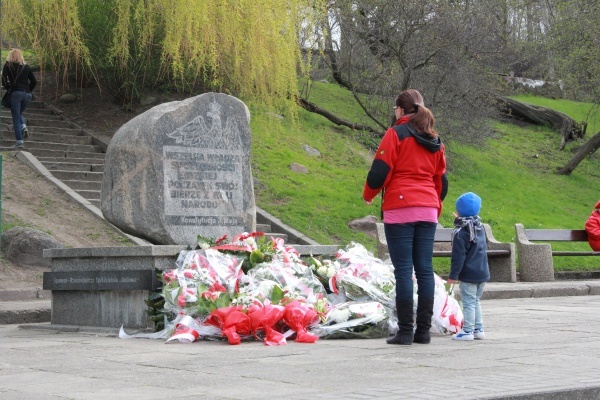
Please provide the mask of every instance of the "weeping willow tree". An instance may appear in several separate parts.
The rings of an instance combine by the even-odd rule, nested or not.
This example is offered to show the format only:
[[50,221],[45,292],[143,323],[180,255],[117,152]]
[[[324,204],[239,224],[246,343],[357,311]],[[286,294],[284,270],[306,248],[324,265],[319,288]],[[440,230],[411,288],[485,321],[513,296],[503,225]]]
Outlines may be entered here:
[[30,49],[36,56],[42,72],[47,69],[56,75],[57,81],[62,80],[64,88],[68,81],[69,74],[79,77],[92,71],[91,57],[83,39],[83,30],[78,17],[78,9],[75,1],[36,1],[2,0],[2,37],[6,40]]
[[310,60],[303,56],[300,46],[300,38],[313,29],[312,23],[322,11],[323,0],[46,0],[2,0],[4,12],[2,27],[3,35],[22,45],[30,47],[39,58],[40,64],[60,75],[65,86],[74,75],[92,76],[106,81],[113,95],[126,105],[148,88],[167,85],[181,92],[200,92],[210,90],[230,93],[245,99],[257,99],[272,105],[284,106],[293,111],[298,88],[298,75],[307,72]]

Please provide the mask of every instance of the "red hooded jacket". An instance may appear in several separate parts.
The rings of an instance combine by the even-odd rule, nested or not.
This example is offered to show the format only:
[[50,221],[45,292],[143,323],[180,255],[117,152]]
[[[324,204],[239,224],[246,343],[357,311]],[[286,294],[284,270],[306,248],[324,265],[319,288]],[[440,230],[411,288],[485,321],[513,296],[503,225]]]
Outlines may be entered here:
[[592,212],[585,225],[585,229],[587,233],[588,237],[588,241],[591,248],[595,251],[600,251],[600,201],[595,205],[595,210]]
[[384,189],[382,207],[382,211],[406,207],[428,207],[437,208],[439,217],[442,209],[442,201],[446,194],[447,188],[445,148],[439,137],[432,138],[427,135],[417,132],[407,123],[411,116],[406,116],[397,121],[396,125],[387,130],[380,144],[367,177],[363,192],[363,200],[370,201],[383,189]]

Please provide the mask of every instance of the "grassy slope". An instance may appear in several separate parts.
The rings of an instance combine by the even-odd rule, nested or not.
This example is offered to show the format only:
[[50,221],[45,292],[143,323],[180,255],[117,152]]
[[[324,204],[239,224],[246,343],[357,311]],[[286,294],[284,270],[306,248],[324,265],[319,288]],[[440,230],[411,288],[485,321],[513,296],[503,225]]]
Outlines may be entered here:
[[[362,187],[373,156],[356,140],[359,133],[346,128],[336,127],[321,116],[301,111],[297,126],[285,119],[281,121],[258,107],[251,105],[252,117],[251,126],[253,134],[253,172],[260,185],[256,192],[257,204],[320,243],[345,245],[353,241],[361,243],[374,252],[375,241],[364,234],[350,230],[347,226],[348,221],[371,214],[379,215],[379,204],[368,206],[361,201]],[[600,154],[589,157],[569,176],[555,175],[554,170],[568,161],[579,144],[574,142],[559,152],[560,134],[543,127],[530,126],[520,127],[513,124],[494,122],[495,137],[486,141],[485,147],[479,149],[447,141],[448,155],[452,168],[449,172],[450,189],[440,221],[445,226],[451,226],[454,200],[463,192],[474,191],[483,198],[482,219],[491,225],[497,239],[501,241],[514,241],[514,224],[519,222],[530,228],[561,228],[580,229],[599,197]],[[332,84],[314,82],[308,100],[350,121],[365,122],[365,117],[348,92]],[[600,268],[600,259],[562,257],[555,260],[556,266],[562,269]],[[590,105],[586,104],[555,100],[550,104],[542,104],[567,113],[581,121]],[[308,168],[309,174],[294,173],[289,168],[290,163],[300,163]],[[304,144],[320,150],[321,157],[310,156],[301,149]],[[436,260],[436,268],[441,274],[447,267],[447,260]],[[593,130],[600,126],[600,118],[589,122]],[[521,100],[533,103],[540,99],[528,97]],[[580,248],[586,248],[587,244],[581,244]]]

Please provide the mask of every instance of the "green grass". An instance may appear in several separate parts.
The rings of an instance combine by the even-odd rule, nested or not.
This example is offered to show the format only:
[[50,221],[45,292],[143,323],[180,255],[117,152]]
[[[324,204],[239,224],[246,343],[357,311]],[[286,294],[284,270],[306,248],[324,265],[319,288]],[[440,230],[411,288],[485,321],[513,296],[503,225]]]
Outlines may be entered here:
[[[375,253],[375,240],[364,234],[351,230],[347,225],[351,220],[369,215],[379,216],[379,200],[369,207],[362,200],[362,189],[373,155],[359,142],[359,132],[335,126],[321,116],[301,111],[296,125],[286,119],[280,120],[269,115],[269,110],[250,104],[252,116],[251,126],[253,138],[253,173],[259,184],[256,193],[257,205],[322,244],[337,244],[341,247],[357,241]],[[455,198],[467,191],[477,192],[483,199],[481,218],[491,225],[496,239],[506,242],[515,239],[514,223],[522,223],[527,228],[550,228],[581,229],[599,197],[600,153],[588,157],[568,176],[553,173],[568,161],[581,143],[570,143],[563,151],[559,151],[560,134],[544,127],[532,126],[521,127],[511,124],[493,122],[496,135],[479,148],[447,141],[449,168],[449,191],[440,220],[445,227],[452,225]],[[309,95],[309,100],[347,120],[363,123],[367,122],[362,110],[355,105],[351,94],[336,85],[313,82]],[[558,270],[600,269],[600,259],[589,257],[557,257],[554,264]],[[553,107],[580,121],[592,105],[552,99]],[[435,259],[436,271],[441,274],[448,270],[448,259]],[[308,174],[293,173],[289,167],[292,162],[307,166]],[[303,144],[314,147],[321,153],[320,157],[309,156],[302,148]],[[587,249],[587,243],[567,244],[556,244],[556,247]],[[590,127],[600,126],[597,118],[590,121]],[[546,101],[528,96],[526,102]]]

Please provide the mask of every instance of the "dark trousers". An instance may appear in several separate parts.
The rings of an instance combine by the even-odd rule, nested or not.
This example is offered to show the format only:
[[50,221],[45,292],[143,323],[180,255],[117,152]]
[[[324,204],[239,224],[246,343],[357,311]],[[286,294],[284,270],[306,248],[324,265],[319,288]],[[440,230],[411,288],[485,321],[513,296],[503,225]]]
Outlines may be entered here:
[[434,240],[437,224],[430,222],[416,222],[403,224],[384,224],[385,232],[391,260],[394,267],[394,273],[396,281],[396,299],[400,301],[413,300],[413,281],[412,277],[413,267],[416,275],[419,296],[433,297],[435,284],[432,261]]
[[14,132],[16,141],[22,143],[23,141],[22,126],[26,124],[22,114],[26,109],[32,99],[32,94],[24,91],[13,91],[11,94],[11,113],[13,125]]

